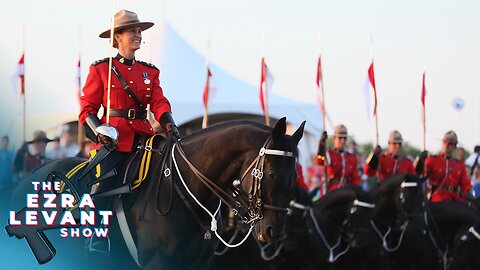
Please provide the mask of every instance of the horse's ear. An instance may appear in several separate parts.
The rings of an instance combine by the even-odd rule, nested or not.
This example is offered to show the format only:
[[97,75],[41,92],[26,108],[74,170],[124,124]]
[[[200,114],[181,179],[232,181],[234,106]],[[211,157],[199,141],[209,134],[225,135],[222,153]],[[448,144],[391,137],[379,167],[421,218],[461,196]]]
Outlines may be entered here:
[[282,118],[278,120],[278,121],[275,125],[272,134],[272,139],[275,141],[280,141],[283,136],[285,135],[286,131],[286,117],[282,117]]
[[299,141],[302,139],[304,131],[304,127],[306,123],[306,121],[303,121],[300,126],[294,133],[292,136],[293,139],[295,143],[295,145],[298,145]]

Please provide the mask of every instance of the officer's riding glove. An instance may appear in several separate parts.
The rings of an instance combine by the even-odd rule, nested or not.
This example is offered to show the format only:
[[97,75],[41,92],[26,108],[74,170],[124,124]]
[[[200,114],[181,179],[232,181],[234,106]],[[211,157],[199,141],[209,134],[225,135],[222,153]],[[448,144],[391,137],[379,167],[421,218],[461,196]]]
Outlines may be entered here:
[[175,141],[177,141],[181,138],[179,132],[172,115],[170,112],[166,112],[160,117],[159,121],[162,128],[167,134],[167,135],[172,137]]
[[324,157],[325,157],[326,153],[326,149],[327,143],[326,143],[328,136],[326,131],[324,131],[321,136],[318,149],[317,155]]
[[98,142],[99,142],[107,147],[107,148],[112,149],[114,148],[114,143],[112,139],[106,135],[102,134],[98,134],[97,139],[98,137]]
[[111,150],[115,149],[118,143],[118,139],[119,135],[118,132],[115,127],[112,126],[107,124],[103,124],[99,126],[94,130],[97,132],[97,137],[99,142],[106,146],[107,148]]
[[380,155],[382,152],[382,148],[378,145],[377,145],[367,159],[367,163],[370,168],[375,170],[378,169],[380,161]]
[[425,165],[425,161],[428,156],[428,152],[426,151],[422,151],[417,158],[415,162],[415,168],[416,172],[418,175],[422,175],[424,170]]

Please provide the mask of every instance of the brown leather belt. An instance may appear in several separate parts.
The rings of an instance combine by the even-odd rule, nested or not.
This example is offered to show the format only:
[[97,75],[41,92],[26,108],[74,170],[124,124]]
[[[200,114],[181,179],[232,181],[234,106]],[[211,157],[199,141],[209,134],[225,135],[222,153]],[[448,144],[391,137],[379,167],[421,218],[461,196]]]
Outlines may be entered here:
[[459,193],[461,189],[457,186],[458,187],[454,187],[451,185],[447,186],[433,186],[432,188],[434,191],[439,190],[447,191],[451,193]]
[[115,117],[121,117],[132,120],[140,119],[145,120],[147,117],[147,112],[144,110],[126,109],[127,110],[117,109],[110,109],[109,112],[110,112],[110,116]]

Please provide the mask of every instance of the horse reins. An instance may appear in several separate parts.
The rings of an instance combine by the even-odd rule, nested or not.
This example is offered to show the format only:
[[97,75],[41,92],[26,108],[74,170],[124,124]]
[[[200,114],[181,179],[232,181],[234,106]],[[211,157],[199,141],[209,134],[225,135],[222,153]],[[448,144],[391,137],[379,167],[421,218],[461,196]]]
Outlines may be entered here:
[[[283,213],[287,213],[288,209],[262,203],[261,196],[261,192],[263,173],[263,168],[266,155],[271,155],[287,157],[296,157],[292,152],[265,148],[272,138],[270,136],[261,148],[257,156],[247,168],[243,174],[240,182],[245,178],[249,170],[252,169],[252,185],[247,196],[248,202],[247,204],[244,199],[239,196],[233,196],[229,194],[202,173],[189,161],[183,149],[180,144],[175,143],[172,148],[172,159],[180,179],[185,188],[189,194],[202,209],[209,214],[212,219],[210,228],[224,245],[231,247],[236,247],[242,244],[250,234],[256,221],[263,218],[262,207],[274,211],[278,211]],[[250,225],[249,231],[243,240],[239,244],[232,245],[224,241],[217,232],[217,226],[216,215],[220,207],[222,201],[223,202],[239,216],[244,223]],[[213,214],[204,206],[199,201],[190,190],[186,184],[180,172],[175,155],[175,148],[178,147],[178,152],[187,165],[198,178],[216,197],[220,199],[220,204],[215,213]],[[236,192],[241,195],[242,191],[238,189]]]

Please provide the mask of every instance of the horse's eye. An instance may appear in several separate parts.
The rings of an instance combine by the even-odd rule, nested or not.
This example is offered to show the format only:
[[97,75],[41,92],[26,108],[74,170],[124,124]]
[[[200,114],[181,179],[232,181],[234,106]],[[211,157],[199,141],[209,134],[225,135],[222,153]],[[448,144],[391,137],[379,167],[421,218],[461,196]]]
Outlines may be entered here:
[[273,177],[271,178],[275,177],[275,173],[271,172],[268,173],[269,177]]

